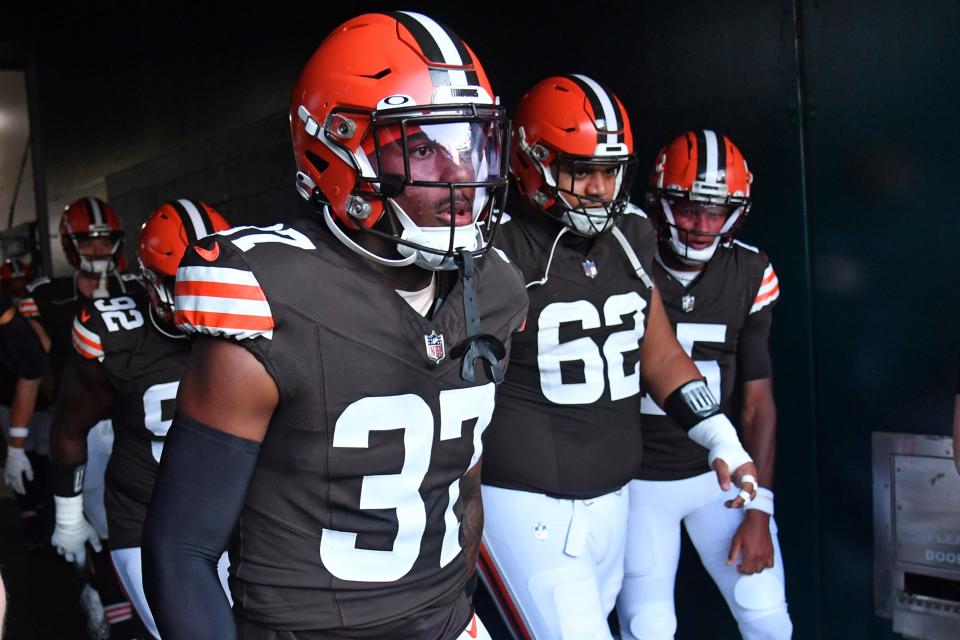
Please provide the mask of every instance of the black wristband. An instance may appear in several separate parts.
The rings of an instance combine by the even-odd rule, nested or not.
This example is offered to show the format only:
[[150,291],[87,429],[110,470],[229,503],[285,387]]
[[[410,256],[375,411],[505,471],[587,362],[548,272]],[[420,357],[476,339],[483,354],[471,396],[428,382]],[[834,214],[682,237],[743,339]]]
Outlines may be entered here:
[[86,463],[74,464],[64,464],[57,462],[52,462],[50,466],[50,477],[52,488],[54,495],[64,497],[73,497],[81,494],[83,490]]
[[705,379],[695,379],[683,384],[668,395],[664,402],[663,408],[666,414],[675,421],[683,428],[688,431],[705,419],[720,412],[719,404],[710,391],[706,384]]

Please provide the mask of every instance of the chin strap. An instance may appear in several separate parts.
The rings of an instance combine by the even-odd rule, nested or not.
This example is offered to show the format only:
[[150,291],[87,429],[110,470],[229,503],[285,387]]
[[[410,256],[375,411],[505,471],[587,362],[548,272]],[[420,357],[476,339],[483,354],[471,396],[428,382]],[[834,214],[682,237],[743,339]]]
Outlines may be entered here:
[[475,382],[475,367],[478,359],[481,363],[489,379],[498,385],[504,378],[499,362],[506,356],[506,349],[500,340],[489,334],[478,335],[480,326],[479,307],[477,295],[473,283],[475,275],[474,257],[468,250],[461,248],[455,256],[455,262],[460,273],[463,291],[466,337],[464,341],[455,347],[451,352],[452,357],[461,359],[461,378],[468,382]]

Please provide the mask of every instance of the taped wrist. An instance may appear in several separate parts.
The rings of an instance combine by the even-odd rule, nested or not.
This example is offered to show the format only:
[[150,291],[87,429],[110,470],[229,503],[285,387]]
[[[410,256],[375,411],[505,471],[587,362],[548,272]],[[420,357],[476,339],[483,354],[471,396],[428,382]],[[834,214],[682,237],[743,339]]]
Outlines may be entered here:
[[79,496],[83,490],[85,470],[86,463],[74,464],[65,464],[57,462],[53,462],[50,466],[50,477],[54,496],[67,497]]
[[774,515],[774,495],[772,491],[763,487],[757,487],[756,492],[756,498],[743,507],[747,510],[758,510],[770,515]]
[[57,529],[69,534],[75,534],[83,530],[84,518],[83,498],[79,495],[68,497],[54,495],[55,507],[55,520]]
[[663,408],[666,414],[687,431],[689,431],[703,420],[720,412],[720,406],[707,386],[704,379],[696,379],[683,384],[668,395],[664,402]]

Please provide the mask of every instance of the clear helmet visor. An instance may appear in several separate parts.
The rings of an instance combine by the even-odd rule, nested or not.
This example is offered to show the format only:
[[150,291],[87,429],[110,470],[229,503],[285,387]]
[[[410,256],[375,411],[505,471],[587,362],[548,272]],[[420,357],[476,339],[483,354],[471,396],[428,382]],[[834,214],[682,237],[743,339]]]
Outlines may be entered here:
[[371,180],[385,198],[386,209],[393,214],[394,236],[399,238],[397,249],[400,255],[425,268],[436,270],[454,268],[453,256],[461,249],[471,252],[483,252],[489,239],[491,212],[501,207],[507,181],[504,160],[509,134],[505,119],[438,120],[436,113],[373,126],[361,148],[375,178]]

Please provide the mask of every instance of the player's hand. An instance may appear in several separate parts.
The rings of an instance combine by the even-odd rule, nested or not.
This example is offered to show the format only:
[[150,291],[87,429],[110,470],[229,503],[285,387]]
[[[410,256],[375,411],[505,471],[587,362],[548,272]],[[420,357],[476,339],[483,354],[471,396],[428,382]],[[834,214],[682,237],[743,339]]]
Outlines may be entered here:
[[34,473],[30,461],[23,448],[10,445],[8,451],[4,472],[4,479],[7,485],[11,487],[13,491],[19,494],[25,494],[25,490],[24,476],[28,482],[34,480]]
[[82,566],[85,562],[86,556],[86,543],[90,543],[94,550],[98,552],[102,549],[98,534],[92,525],[83,517],[83,510],[82,495],[68,497],[54,496],[56,511],[55,526],[51,542],[59,554],[64,556],[66,560]]
[[725,502],[725,506],[729,508],[739,508],[756,498],[756,481],[757,469],[752,460],[737,467],[731,478],[727,463],[721,458],[716,458],[713,463],[713,467],[716,473],[718,482],[723,491],[728,491],[733,483],[742,490],[736,498]]
[[756,509],[746,510],[744,519],[733,538],[726,563],[731,566],[737,561],[738,555],[742,554],[742,561],[737,567],[738,572],[745,574],[754,574],[774,566],[774,550],[769,528],[770,515]]

